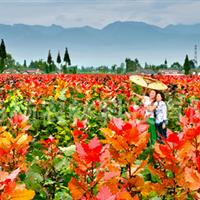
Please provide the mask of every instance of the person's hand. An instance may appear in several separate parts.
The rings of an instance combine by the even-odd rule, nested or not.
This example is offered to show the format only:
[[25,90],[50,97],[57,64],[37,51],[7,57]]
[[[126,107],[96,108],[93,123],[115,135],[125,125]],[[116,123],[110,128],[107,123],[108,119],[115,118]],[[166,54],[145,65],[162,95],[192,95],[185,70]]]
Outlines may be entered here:
[[162,129],[165,129],[166,128],[166,124],[164,122],[162,125]]

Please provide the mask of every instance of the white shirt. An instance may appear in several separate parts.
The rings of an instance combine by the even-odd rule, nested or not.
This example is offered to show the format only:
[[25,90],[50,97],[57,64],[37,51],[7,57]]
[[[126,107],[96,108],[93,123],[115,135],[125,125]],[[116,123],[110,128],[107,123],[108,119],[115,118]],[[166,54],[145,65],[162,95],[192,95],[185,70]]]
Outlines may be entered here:
[[[150,97],[146,96],[144,96],[144,100],[143,101],[144,107],[146,107],[152,105],[151,100],[150,102]],[[150,118],[154,118],[154,111],[150,111],[146,109],[145,117],[146,116],[148,116]],[[157,102],[153,103],[153,105],[157,105],[155,103]]]
[[157,124],[167,120],[167,107],[165,102],[163,101],[159,101],[161,102],[156,102],[156,105],[157,107],[155,111],[156,115],[156,122]]

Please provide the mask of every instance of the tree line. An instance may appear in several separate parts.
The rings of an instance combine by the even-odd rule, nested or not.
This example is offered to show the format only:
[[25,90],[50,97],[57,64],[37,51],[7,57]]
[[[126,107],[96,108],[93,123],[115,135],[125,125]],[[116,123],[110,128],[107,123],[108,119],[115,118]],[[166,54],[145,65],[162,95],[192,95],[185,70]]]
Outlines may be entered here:
[[22,65],[15,61],[10,54],[6,52],[6,48],[3,38],[0,45],[0,74],[6,69],[12,68],[17,70],[22,71],[28,69],[39,69],[45,73],[54,73],[56,72],[67,73],[113,73],[122,74],[127,73],[138,72],[148,70],[153,71],[151,72],[156,73],[163,69],[173,69],[181,71],[184,71],[185,74],[189,74],[191,69],[194,69],[195,67],[194,61],[189,59],[188,55],[186,55],[183,66],[179,62],[175,62],[169,67],[166,58],[163,64],[157,65],[150,65],[145,63],[144,69],[141,65],[138,59],[136,58],[133,60],[129,58],[125,58],[125,63],[121,63],[119,67],[115,64],[110,67],[106,66],[92,67],[86,67],[82,66],[81,68],[77,68],[77,66],[71,66],[71,61],[69,53],[67,48],[65,48],[65,53],[62,59],[59,50],[55,62],[53,59],[51,54],[51,50],[48,51],[47,61],[42,60],[42,59],[30,62],[29,66],[27,66],[26,61],[25,59],[23,65]]

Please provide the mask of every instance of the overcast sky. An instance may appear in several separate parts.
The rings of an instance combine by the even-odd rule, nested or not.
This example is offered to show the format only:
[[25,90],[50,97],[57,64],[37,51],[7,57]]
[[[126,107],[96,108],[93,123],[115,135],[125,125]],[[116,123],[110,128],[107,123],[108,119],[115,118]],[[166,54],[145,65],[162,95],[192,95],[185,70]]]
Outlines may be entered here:
[[88,25],[98,28],[101,28],[115,21],[141,21],[163,27],[170,24],[191,24],[200,23],[200,0],[0,0],[0,23],[7,24],[21,23],[26,24],[34,24],[49,25],[54,24],[61,25],[64,27],[76,27]]

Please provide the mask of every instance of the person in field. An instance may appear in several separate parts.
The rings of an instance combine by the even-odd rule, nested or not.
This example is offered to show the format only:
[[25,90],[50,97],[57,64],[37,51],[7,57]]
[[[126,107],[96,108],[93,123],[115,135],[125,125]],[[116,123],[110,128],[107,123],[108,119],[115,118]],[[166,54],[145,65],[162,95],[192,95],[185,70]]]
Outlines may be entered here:
[[137,97],[141,99],[144,106],[146,110],[145,116],[148,117],[147,121],[149,125],[150,139],[150,145],[154,145],[157,139],[157,135],[155,123],[155,117],[154,112],[156,108],[157,105],[156,100],[156,91],[154,90],[150,90],[148,94],[148,96],[142,96],[138,94],[134,93]]
[[162,141],[163,138],[167,138],[167,133],[166,135],[167,130],[166,126],[167,122],[167,107],[165,101],[165,97],[163,93],[159,92],[158,92],[156,96],[156,101],[155,106],[156,104],[155,114],[156,128],[158,135],[158,140],[161,141]]

